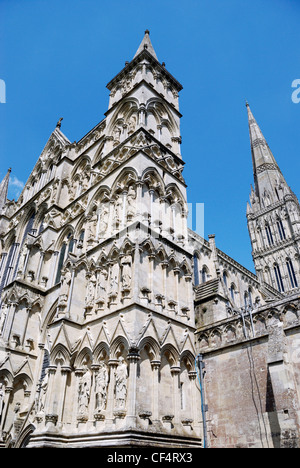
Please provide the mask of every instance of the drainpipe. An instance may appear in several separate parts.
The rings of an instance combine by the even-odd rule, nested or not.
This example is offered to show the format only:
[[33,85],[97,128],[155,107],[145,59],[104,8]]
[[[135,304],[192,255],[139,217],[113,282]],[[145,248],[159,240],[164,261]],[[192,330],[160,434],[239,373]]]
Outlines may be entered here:
[[200,354],[198,354],[195,359],[195,366],[197,374],[200,387],[201,399],[201,408],[203,423],[203,448],[207,448],[207,423],[206,418],[207,406],[205,403],[204,379],[204,374],[205,364],[203,361],[203,356]]

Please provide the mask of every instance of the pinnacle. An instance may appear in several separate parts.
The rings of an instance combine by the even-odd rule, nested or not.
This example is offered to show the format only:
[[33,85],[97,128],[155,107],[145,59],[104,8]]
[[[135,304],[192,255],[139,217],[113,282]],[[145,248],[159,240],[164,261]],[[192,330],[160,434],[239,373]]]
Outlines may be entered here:
[[150,38],[150,31],[147,29],[146,28],[144,37],[134,57],[134,58],[137,56],[145,49],[157,60],[158,60],[157,56],[155,52],[152,44]]

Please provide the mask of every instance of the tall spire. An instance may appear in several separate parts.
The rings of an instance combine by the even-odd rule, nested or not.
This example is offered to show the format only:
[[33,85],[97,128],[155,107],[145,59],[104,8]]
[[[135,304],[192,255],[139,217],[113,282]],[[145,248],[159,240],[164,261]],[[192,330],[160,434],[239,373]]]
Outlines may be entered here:
[[4,207],[7,201],[8,188],[11,170],[12,169],[8,169],[8,171],[2,182],[0,184],[0,212]]
[[157,60],[158,60],[157,56],[152,45],[150,38],[150,34],[149,30],[146,30],[145,33],[144,37],[134,57],[134,58],[137,56],[145,49]]
[[260,200],[267,195],[275,200],[277,198],[276,189],[280,184],[281,188],[284,184],[286,190],[290,190],[283,176],[272,152],[251,110],[248,101],[246,105],[248,113],[248,118],[250,138],[254,174],[255,190],[255,194]]

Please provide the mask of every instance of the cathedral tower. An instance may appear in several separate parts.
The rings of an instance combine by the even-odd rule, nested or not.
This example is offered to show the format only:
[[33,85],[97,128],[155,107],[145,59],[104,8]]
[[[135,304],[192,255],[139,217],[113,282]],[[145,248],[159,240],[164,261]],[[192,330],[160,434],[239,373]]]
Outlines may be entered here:
[[201,416],[200,393],[196,384],[194,335],[195,329],[192,272],[193,253],[188,242],[186,186],[182,173],[184,165],[181,154],[180,117],[178,95],[183,86],[159,63],[147,30],[134,58],[106,85],[110,92],[109,105],[104,119],[76,143],[71,143],[61,130],[61,118],[45,147],[17,203],[7,209],[7,216],[0,227],[3,234],[1,256],[3,263],[1,271],[2,296],[0,337],[4,354],[0,364],[0,382],[3,395],[0,417],[0,434],[3,444],[34,447],[65,447],[136,446],[143,445],[201,447]]
[[251,111],[249,104],[247,104],[249,127],[254,177],[254,188],[251,186],[250,202],[247,207],[248,228],[253,249],[252,253],[257,274],[260,280],[276,288],[280,293],[285,294],[297,289],[300,285],[299,259],[300,237],[300,206],[297,198],[288,185]]

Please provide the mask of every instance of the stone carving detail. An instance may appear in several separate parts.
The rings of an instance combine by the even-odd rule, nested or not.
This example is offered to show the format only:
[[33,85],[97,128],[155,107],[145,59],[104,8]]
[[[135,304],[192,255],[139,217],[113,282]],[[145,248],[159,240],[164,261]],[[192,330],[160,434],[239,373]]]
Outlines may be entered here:
[[49,377],[48,370],[47,368],[46,373],[40,386],[40,391],[38,399],[36,406],[36,410],[37,414],[44,414],[45,412],[45,404],[48,387]]
[[116,410],[125,410],[126,405],[127,391],[127,386],[128,372],[127,365],[123,357],[119,357],[119,363],[116,370],[115,379],[115,394],[116,406]]
[[119,273],[119,265],[118,263],[114,263],[111,267],[110,271],[109,286],[109,295],[111,303],[114,303],[118,294]]
[[0,383],[0,422],[1,420],[4,404],[5,392],[5,387],[3,383]]
[[113,221],[114,223],[114,227],[117,229],[119,226],[121,222],[122,218],[122,212],[123,202],[121,196],[117,196],[117,197],[114,204],[114,217]]
[[108,226],[109,210],[107,204],[102,204],[101,206],[100,215],[99,234],[100,238],[104,236],[107,230]]
[[85,301],[85,312],[86,314],[90,313],[94,306],[96,287],[97,280],[95,274],[96,273],[92,273],[88,278]]
[[96,410],[99,412],[105,410],[107,401],[108,379],[109,381],[108,370],[106,365],[103,361],[102,363],[101,361],[100,366],[98,373],[96,377],[95,387],[96,401]]
[[127,196],[127,219],[128,221],[132,220],[136,213],[136,193],[133,187],[131,186],[130,185]]
[[123,291],[130,291],[131,287],[132,279],[132,258],[130,255],[126,255],[121,259],[122,271],[122,275],[121,279],[122,283],[122,287]]
[[80,376],[78,395],[78,420],[86,421],[88,418],[88,411],[90,398],[91,382],[91,376],[90,372],[87,367],[86,369],[81,377]]
[[17,279],[20,279],[24,273],[25,263],[26,265],[26,260],[27,256],[28,248],[26,243],[25,242],[20,252],[19,261],[17,275]]
[[96,211],[95,211],[90,219],[88,223],[87,230],[87,240],[88,244],[93,244],[93,243],[95,239],[97,222],[98,219]]
[[61,280],[61,288],[59,298],[58,307],[60,311],[66,308],[67,306],[70,290],[72,276],[70,270],[66,269],[63,274]]
[[98,273],[98,282],[96,290],[96,302],[98,305],[99,309],[102,309],[105,301],[106,296],[106,292],[108,275],[107,271],[103,268],[101,268]]
[[8,310],[8,308],[7,304],[3,303],[1,309],[0,326],[0,337],[2,334],[3,329],[7,314]]

